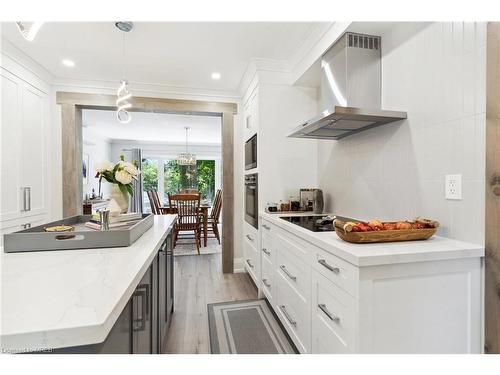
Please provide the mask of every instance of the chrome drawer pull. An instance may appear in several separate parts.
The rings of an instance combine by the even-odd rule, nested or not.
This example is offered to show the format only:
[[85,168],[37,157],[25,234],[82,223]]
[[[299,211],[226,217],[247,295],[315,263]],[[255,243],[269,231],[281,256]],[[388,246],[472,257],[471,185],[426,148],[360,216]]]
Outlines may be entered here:
[[271,252],[265,248],[262,248],[262,250],[266,255],[270,256],[271,254]]
[[326,304],[318,304],[319,309],[331,320],[337,323],[339,323],[340,319],[338,316],[335,316],[327,309]]
[[281,265],[280,267],[282,270],[291,280],[296,281],[297,277],[293,275],[290,273],[289,272],[284,265]]
[[251,268],[254,268],[254,264],[253,266],[252,263],[251,264],[250,259],[247,259],[246,261]]
[[295,327],[297,326],[297,322],[291,318],[291,317],[288,313],[285,306],[283,305],[281,305],[280,308],[283,313],[288,321]]
[[246,236],[248,240],[252,241],[253,243],[254,240],[251,236],[247,234]]
[[267,279],[262,279],[263,284],[267,287],[270,288],[271,286],[267,281]]
[[31,188],[29,187],[24,188],[27,189],[24,191],[27,191],[27,206],[26,211],[31,211]]
[[268,226],[269,225],[263,224],[263,228],[267,230],[270,230],[272,228]]
[[331,266],[331,265],[327,263],[325,259],[320,259],[319,258],[318,263],[322,265],[329,270],[337,274],[340,272],[340,268]]

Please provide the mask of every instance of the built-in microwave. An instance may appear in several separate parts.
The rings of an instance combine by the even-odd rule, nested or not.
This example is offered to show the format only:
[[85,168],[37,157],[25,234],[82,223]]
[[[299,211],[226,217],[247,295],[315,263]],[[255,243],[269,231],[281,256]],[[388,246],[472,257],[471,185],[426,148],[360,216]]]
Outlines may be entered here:
[[250,139],[246,141],[245,146],[245,170],[247,170],[252,169],[257,167],[257,134],[253,135]]
[[256,228],[258,228],[258,174],[249,174],[245,176],[245,221]]

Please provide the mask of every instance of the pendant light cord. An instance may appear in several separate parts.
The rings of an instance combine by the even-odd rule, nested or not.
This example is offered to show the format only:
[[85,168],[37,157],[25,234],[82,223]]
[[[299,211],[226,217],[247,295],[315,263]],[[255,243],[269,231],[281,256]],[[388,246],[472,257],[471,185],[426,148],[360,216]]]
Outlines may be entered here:
[[126,69],[125,48],[125,32],[122,32],[122,57],[123,61],[122,68],[122,80],[125,80],[126,74],[125,76]]

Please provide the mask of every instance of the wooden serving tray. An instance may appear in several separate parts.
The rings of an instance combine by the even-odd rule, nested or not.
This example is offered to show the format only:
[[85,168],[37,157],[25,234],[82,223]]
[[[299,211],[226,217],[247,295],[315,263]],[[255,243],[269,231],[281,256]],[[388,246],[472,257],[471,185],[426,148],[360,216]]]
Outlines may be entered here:
[[436,226],[431,228],[415,229],[387,230],[360,232],[345,231],[343,227],[344,227],[345,222],[339,220],[335,220],[335,225],[334,225],[336,234],[344,241],[352,243],[379,243],[388,242],[407,241],[424,240],[428,239],[436,233],[438,225],[436,221]]

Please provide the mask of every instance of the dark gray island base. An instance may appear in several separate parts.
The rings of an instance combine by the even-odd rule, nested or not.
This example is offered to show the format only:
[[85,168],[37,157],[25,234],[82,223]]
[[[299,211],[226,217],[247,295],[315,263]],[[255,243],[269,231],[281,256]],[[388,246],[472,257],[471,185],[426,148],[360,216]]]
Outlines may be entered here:
[[172,238],[173,234],[169,233],[151,264],[122,312],[104,342],[96,344],[54,349],[44,353],[63,354],[159,354],[165,344],[168,330],[174,309],[174,290]]

